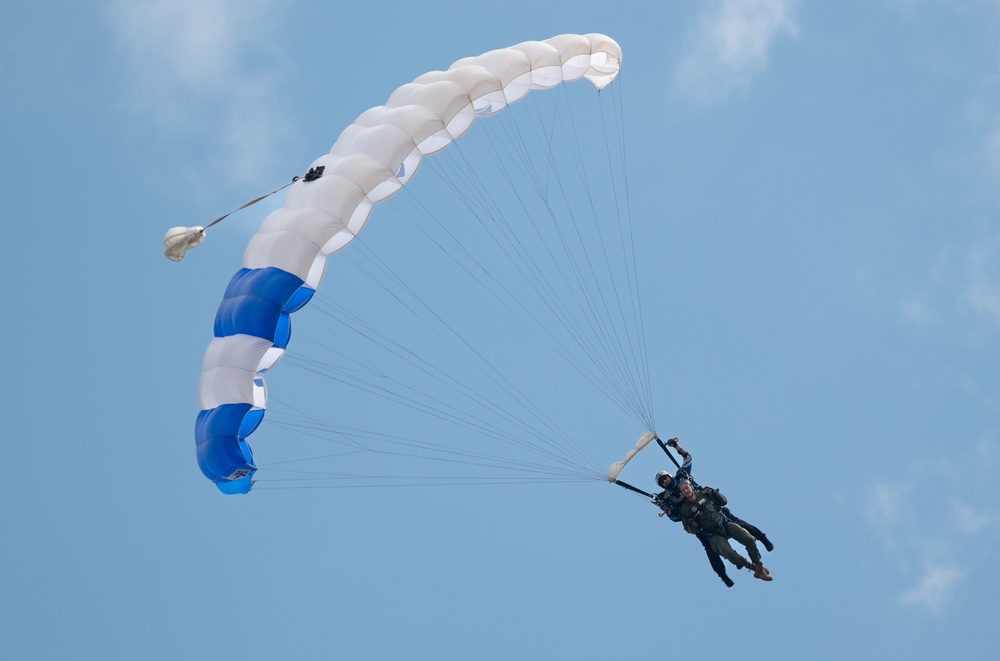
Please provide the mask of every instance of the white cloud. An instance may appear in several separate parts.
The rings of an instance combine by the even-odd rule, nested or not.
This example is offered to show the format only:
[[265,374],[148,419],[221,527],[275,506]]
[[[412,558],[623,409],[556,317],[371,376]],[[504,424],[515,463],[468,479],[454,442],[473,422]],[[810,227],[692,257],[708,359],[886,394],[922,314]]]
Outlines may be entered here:
[[962,572],[953,566],[945,565],[926,566],[921,577],[916,585],[902,594],[899,600],[903,606],[931,612],[942,612],[952,600],[957,587],[964,576]]
[[955,499],[952,503],[952,507],[954,519],[958,526],[960,531],[967,534],[976,534],[982,532],[996,524],[995,516],[990,513],[985,512],[981,509],[972,507],[968,503]]
[[682,59],[676,72],[676,86],[684,94],[705,102],[718,101],[734,91],[746,88],[767,68],[770,50],[775,39],[781,35],[797,36],[799,29],[795,19],[799,0],[715,0],[701,17],[688,55]]
[[207,144],[230,179],[238,182],[271,161],[276,145],[283,141],[286,132],[278,83],[282,64],[280,55],[267,50],[285,0],[148,0],[141,3],[119,0],[112,3],[107,16],[131,77],[131,100],[138,112],[151,118],[173,141],[181,136]]
[[923,281],[904,295],[899,305],[901,313],[906,320],[924,329],[929,329],[944,323],[953,323],[956,332],[968,333],[975,337],[1000,331],[1000,233],[987,227],[979,232],[969,246],[944,249],[926,270]]
[[[900,479],[877,481],[869,491],[865,512],[867,522],[883,546],[887,559],[906,585],[897,596],[897,603],[907,609],[930,614],[942,614],[959,595],[966,575],[982,573],[974,564],[984,561],[974,550],[993,542],[998,529],[996,513],[987,509],[998,501],[997,446],[995,440],[984,440],[967,455],[934,462],[923,461],[910,464]],[[962,497],[940,498],[941,493],[961,493]]]
[[881,482],[876,484],[871,491],[865,510],[865,515],[868,523],[878,530],[882,530],[897,524],[902,517],[911,514],[906,506],[911,498],[910,488],[904,485]]

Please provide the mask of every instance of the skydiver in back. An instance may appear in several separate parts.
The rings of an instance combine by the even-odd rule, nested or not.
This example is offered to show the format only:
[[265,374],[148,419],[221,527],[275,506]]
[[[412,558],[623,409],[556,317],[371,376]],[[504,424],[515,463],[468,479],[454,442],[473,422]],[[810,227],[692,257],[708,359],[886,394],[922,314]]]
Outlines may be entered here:
[[[662,510],[660,516],[666,516],[674,522],[682,522],[680,510],[685,499],[679,491],[679,484],[685,480],[700,488],[691,476],[692,455],[679,445],[679,438],[673,438],[665,442],[667,446],[672,447],[682,456],[682,462],[675,476],[665,470],[659,471],[655,477],[657,485],[663,490],[653,498],[653,502]],[[699,539],[714,570],[727,587],[732,587],[734,583],[728,575],[719,553],[711,543],[711,535],[696,529],[687,529]],[[768,551],[773,550],[773,545],[762,531],[738,518],[723,504],[721,510],[728,521],[734,522],[762,542]]]

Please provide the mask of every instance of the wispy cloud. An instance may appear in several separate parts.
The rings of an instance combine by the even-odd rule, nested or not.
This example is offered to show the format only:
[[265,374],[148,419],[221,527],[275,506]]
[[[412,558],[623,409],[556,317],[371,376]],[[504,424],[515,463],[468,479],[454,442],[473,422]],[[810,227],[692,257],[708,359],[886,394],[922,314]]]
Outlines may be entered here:
[[945,610],[952,600],[957,587],[964,576],[963,572],[952,566],[944,565],[924,566],[919,581],[915,586],[903,592],[899,600],[903,606],[937,613]]
[[[990,507],[1000,497],[996,439],[981,441],[968,455],[933,463],[919,462],[908,465],[903,476],[893,480],[876,482],[870,490],[865,512],[868,524],[881,543],[894,569],[899,572],[907,585],[897,596],[897,602],[904,608],[931,614],[942,614],[959,594],[966,577],[980,572],[975,563],[983,561],[968,549],[978,547],[977,542],[988,536],[995,537],[999,529],[996,512]],[[956,494],[950,497],[941,497],[947,493]]]
[[150,118],[172,140],[195,139],[208,146],[231,181],[241,180],[268,163],[286,131],[278,83],[283,65],[281,55],[267,50],[285,0],[149,0],[140,3],[118,0],[112,2],[107,13],[118,47],[130,75],[130,100],[136,111]]
[[755,78],[767,69],[772,44],[780,35],[797,36],[799,31],[795,18],[799,0],[715,0],[701,17],[692,38],[689,53],[683,58],[676,71],[676,85],[680,92],[703,102],[717,102],[731,93],[749,87]]
[[925,329],[930,329],[949,320],[956,322],[956,327],[980,337],[983,333],[993,334],[1000,330],[1000,233],[987,226],[980,229],[970,245],[958,248],[952,247],[944,249],[926,269],[923,279],[908,291],[900,302],[900,311],[906,320]]

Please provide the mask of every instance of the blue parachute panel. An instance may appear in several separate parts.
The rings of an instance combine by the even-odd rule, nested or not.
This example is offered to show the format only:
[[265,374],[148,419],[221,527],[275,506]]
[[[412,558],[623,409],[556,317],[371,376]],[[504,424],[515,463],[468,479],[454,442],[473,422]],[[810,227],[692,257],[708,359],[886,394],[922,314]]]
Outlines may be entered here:
[[263,419],[265,411],[262,409],[251,409],[242,419],[238,434],[241,439],[244,439],[255,431]]
[[287,347],[291,334],[291,319],[288,313],[282,312],[278,318],[274,333],[273,342],[274,346],[283,349]]
[[295,312],[309,302],[315,293],[316,290],[303,284],[293,295],[285,305],[284,310],[289,313]]
[[253,483],[253,471],[251,473],[239,479],[222,482],[217,482],[216,485],[221,492],[228,495],[246,494],[251,490]]
[[[239,433],[248,414],[255,418],[258,424],[263,412],[256,408],[251,414],[251,404],[227,404],[215,408],[200,411],[196,421],[195,435],[196,445],[196,453],[199,467],[205,476],[217,484],[241,479],[252,475],[256,469],[249,447],[241,437]],[[259,410],[261,416],[256,415]]]
[[234,275],[225,291],[224,298],[243,296],[251,296],[264,299],[282,308],[304,284],[302,280],[296,276],[283,270],[272,267],[257,269],[243,268]]
[[[277,348],[286,349],[291,336],[290,313],[301,308],[311,300],[315,290],[305,285],[302,279],[278,268],[268,267],[260,269],[243,268],[232,277],[217,313],[215,323],[215,337],[226,337],[241,334],[269,340]],[[204,474],[225,493],[245,493],[250,489],[256,468],[250,447],[245,439],[258,428],[264,417],[264,410],[245,403],[233,403],[200,412],[196,424],[196,443],[198,464]]]
[[[301,279],[280,269],[270,267],[262,269],[241,269],[232,278],[216,315],[214,333],[217,338],[240,334],[245,334],[274,341],[280,339],[279,347],[286,347],[290,333],[285,306],[293,305],[297,309],[306,303],[311,296],[312,288],[304,287]],[[302,293],[303,288],[309,293]]]

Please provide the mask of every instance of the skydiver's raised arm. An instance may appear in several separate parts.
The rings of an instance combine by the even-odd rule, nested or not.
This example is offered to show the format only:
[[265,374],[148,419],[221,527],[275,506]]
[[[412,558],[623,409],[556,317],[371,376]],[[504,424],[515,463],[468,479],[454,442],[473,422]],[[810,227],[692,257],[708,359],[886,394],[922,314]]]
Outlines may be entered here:
[[680,468],[689,474],[691,473],[692,456],[683,447],[679,445],[679,439],[675,437],[666,441],[666,445],[675,449],[682,458],[683,460]]

